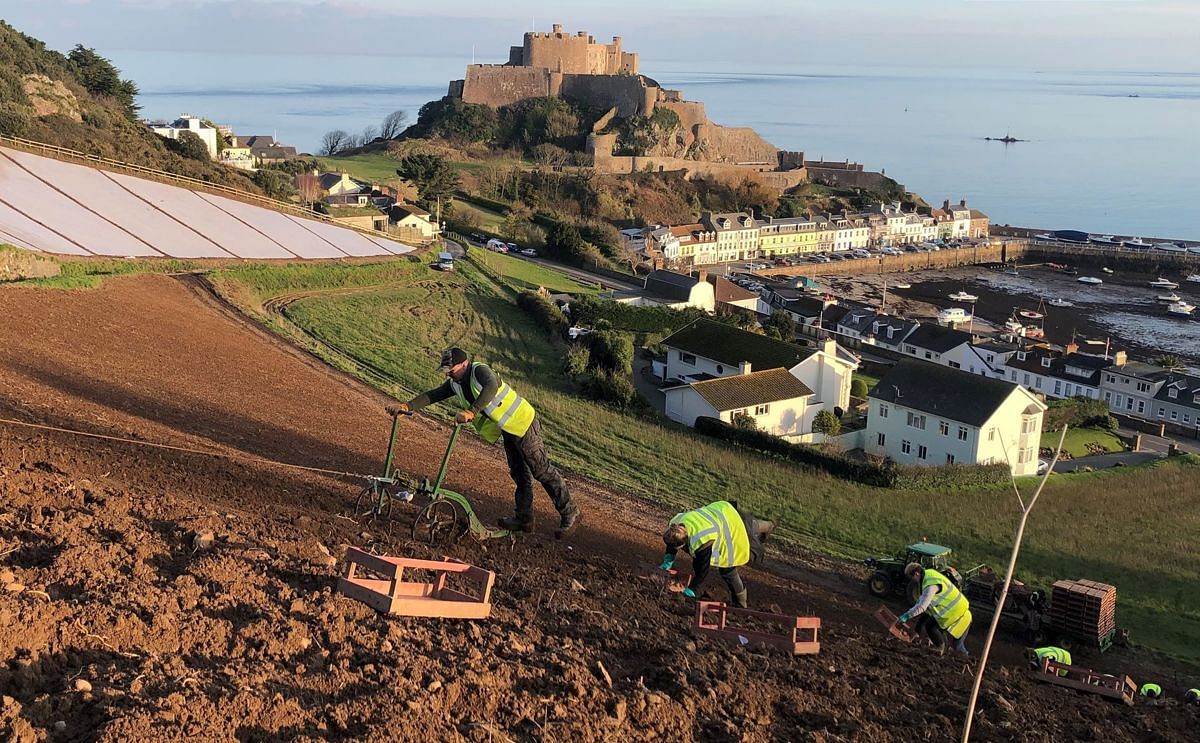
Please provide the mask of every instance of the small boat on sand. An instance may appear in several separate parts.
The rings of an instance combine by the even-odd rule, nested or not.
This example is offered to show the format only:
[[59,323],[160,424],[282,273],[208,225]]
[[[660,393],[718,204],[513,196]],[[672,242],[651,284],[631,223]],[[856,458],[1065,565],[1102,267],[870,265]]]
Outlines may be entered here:
[[1072,307],[1074,306],[1072,302],[1059,298],[1055,298],[1047,301],[1050,306],[1059,307]]
[[978,300],[978,296],[970,294],[964,291],[960,291],[949,295],[949,298],[955,301],[966,302],[974,302]]
[[1035,320],[1041,319],[1045,316],[1041,313],[1036,311],[1028,310],[1021,310],[1017,313],[1023,318]]
[[1179,283],[1160,277],[1148,284],[1153,288],[1174,289],[1179,287]]
[[1191,317],[1196,308],[1194,305],[1184,301],[1179,301],[1168,306],[1167,310],[1168,314],[1184,317]]
[[1178,302],[1181,298],[1177,293],[1171,292],[1170,294],[1157,295],[1157,301],[1164,302]]
[[1088,284],[1093,285],[1099,285],[1103,283],[1102,279],[1096,277],[1086,276],[1081,276],[1076,280],[1080,283]]

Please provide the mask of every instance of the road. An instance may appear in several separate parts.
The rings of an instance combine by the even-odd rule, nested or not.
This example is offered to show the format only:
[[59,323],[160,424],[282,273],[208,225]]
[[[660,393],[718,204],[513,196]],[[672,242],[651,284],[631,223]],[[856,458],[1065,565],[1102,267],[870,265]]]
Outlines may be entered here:
[[1132,466],[1140,464],[1165,456],[1165,452],[1159,453],[1148,451],[1140,452],[1122,452],[1078,458],[1064,461],[1059,461],[1053,471],[1058,474],[1074,472],[1086,468],[1096,470],[1119,466]]
[[1123,426],[1116,431],[1121,437],[1128,438],[1141,435],[1141,450],[1167,455],[1172,444],[1176,445],[1180,450],[1190,453],[1200,453],[1200,441],[1183,438],[1172,438],[1157,436],[1148,433],[1140,432],[1128,427]]

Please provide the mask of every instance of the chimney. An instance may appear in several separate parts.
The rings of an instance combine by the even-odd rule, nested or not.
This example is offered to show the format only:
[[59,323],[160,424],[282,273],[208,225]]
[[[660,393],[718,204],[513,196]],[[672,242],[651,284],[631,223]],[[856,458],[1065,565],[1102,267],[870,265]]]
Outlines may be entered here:
[[960,198],[959,206],[965,208],[967,203],[965,198],[961,199]]
[[557,23],[552,25],[552,29],[553,33],[557,34],[562,31],[562,25]]
[[948,211],[950,207],[950,203],[948,198],[944,200],[943,209],[947,211]]
[[829,356],[836,356],[837,346],[837,341],[831,338],[827,338],[822,343],[822,351]]
[[1065,346],[1064,350],[1067,355],[1073,354],[1078,352],[1079,348],[1078,343],[1072,342]]
[[750,374],[752,370],[752,366],[751,362],[747,361],[740,361],[739,364],[739,374],[742,375]]
[[707,281],[708,276],[708,272],[705,270],[700,270],[698,276],[698,282],[702,283]]
[[1127,362],[1127,354],[1124,350],[1115,352],[1113,357],[1114,365],[1119,366],[1124,366]]

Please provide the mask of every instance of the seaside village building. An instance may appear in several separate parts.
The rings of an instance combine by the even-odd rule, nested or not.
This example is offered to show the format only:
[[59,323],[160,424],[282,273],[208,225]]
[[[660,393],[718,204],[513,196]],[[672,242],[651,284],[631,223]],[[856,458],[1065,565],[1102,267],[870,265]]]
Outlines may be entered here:
[[209,125],[198,117],[185,113],[174,121],[169,123],[162,121],[146,121],[147,126],[158,135],[168,139],[178,140],[182,132],[190,132],[196,135],[205,144],[211,158],[216,159],[218,151],[217,143],[218,129]]
[[862,447],[867,453],[885,457],[900,464],[926,465],[967,464],[1008,464],[1013,476],[1036,475],[1043,415],[1047,406],[1022,386],[998,379],[968,374],[946,366],[906,361],[892,368],[868,394],[869,408],[866,430],[858,432]]
[[710,320],[698,319],[661,341],[667,355],[654,363],[655,372],[663,382],[666,416],[691,427],[699,417],[714,417],[731,424],[736,414],[750,416],[762,431],[793,441],[812,441],[812,421],[820,410],[846,410],[850,400],[850,384],[853,371],[858,368],[859,360],[829,339],[816,348],[806,348]]

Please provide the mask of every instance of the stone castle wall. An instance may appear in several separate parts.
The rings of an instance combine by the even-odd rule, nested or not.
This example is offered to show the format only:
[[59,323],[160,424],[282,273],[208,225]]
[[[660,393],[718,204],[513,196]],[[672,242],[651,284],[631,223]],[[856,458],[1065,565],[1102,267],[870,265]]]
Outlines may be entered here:
[[[522,100],[554,95],[554,75],[544,68],[503,66],[495,65],[472,65],[467,68],[466,76],[458,92],[464,102],[498,107],[512,104]],[[448,95],[455,95],[456,84],[452,81]]]
[[[529,32],[524,35],[521,64],[527,67],[543,67],[552,71],[567,74],[602,75],[637,74],[638,55],[621,51],[621,37],[614,37],[611,44],[598,44],[593,37],[581,31],[573,35],[562,31],[561,25],[554,24],[552,33]],[[510,54],[510,62],[514,55]]]
[[639,75],[563,75],[560,93],[563,98],[583,100],[617,108],[617,116],[623,118],[638,114],[648,115],[652,110],[656,89],[647,85],[646,78]]
[[698,157],[708,160],[735,163],[766,164],[769,169],[775,169],[778,165],[778,150],[750,128],[742,127],[725,127],[709,123],[697,125],[696,132],[698,143]]

